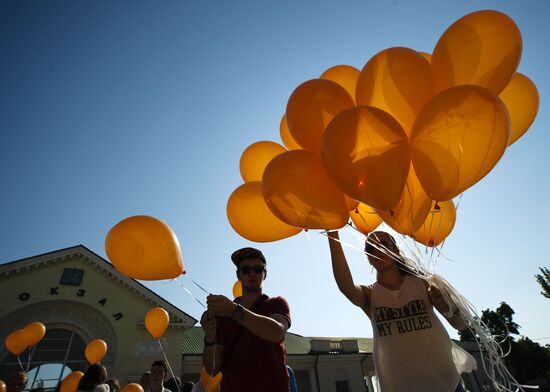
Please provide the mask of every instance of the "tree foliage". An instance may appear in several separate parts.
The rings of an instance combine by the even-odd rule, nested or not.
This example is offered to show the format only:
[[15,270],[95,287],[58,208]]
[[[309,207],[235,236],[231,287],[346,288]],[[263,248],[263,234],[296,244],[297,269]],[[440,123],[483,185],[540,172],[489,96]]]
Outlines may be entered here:
[[535,276],[537,281],[541,287],[542,289],[541,294],[545,297],[550,299],[550,271],[548,268],[544,267],[538,269],[541,271],[541,275],[537,274]]
[[[501,340],[510,336],[510,334],[519,334],[519,325],[513,321],[514,310],[505,302],[501,302],[499,307],[494,311],[487,309],[482,312],[481,320],[488,328],[491,334],[499,336]],[[469,329],[459,332],[461,342],[462,341],[475,341],[474,337],[471,331]]]

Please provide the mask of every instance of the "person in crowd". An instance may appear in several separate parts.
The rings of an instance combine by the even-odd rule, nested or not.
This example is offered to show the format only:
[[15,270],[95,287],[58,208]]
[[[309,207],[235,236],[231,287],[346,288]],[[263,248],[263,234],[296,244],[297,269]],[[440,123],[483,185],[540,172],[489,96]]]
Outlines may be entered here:
[[181,392],[181,382],[180,378],[176,376],[175,378],[169,378],[164,384],[164,388],[169,390],[172,392]]
[[234,251],[231,258],[237,269],[236,274],[242,285],[242,295],[233,301],[222,295],[209,295],[207,299],[208,308],[201,318],[201,324],[205,334],[203,357],[203,364],[210,375],[222,371],[221,392],[247,391],[278,392],[289,392],[289,377],[286,365],[285,334],[291,324],[289,304],[282,296],[270,297],[262,293],[262,285],[267,276],[266,259],[260,250],[248,247]]
[[28,377],[26,373],[24,372],[16,372],[9,377],[6,384],[6,391],[9,392],[22,392],[25,388],[28,381]]
[[111,378],[107,380],[106,383],[109,387],[110,388],[110,392],[120,392],[121,390],[121,386],[119,380],[115,378]]
[[149,391],[151,388],[151,373],[149,370],[141,375],[139,383],[142,387],[144,391]]
[[167,366],[165,361],[161,360],[157,360],[152,363],[151,368],[151,386],[149,390],[151,392],[172,392],[164,387],[164,381],[167,375],[168,371]]
[[76,391],[83,392],[109,392],[109,387],[106,383],[107,377],[107,372],[105,367],[99,364],[91,364],[87,369],[80,380]]
[[461,330],[466,327],[455,304],[446,303],[438,289],[429,285],[426,281],[413,275],[407,266],[394,238],[388,233],[381,231],[375,231],[368,236],[365,243],[365,252],[370,263],[376,271],[376,282],[368,286],[355,284],[346,260],[337,231],[328,233],[333,273],[339,289],[353,304],[361,308],[371,321],[374,335],[374,343],[373,354],[376,372],[382,391],[386,392],[411,391],[463,391],[460,375],[453,360],[452,351],[452,342],[445,328],[433,311],[434,306],[454,328]]

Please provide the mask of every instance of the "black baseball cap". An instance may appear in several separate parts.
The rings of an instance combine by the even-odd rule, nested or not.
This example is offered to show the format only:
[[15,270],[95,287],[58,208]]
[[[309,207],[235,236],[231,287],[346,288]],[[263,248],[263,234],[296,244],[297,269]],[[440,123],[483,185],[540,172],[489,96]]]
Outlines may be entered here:
[[255,248],[250,247],[246,247],[237,250],[231,255],[231,259],[236,266],[238,267],[240,263],[243,259],[260,259],[266,265],[266,260],[262,252]]

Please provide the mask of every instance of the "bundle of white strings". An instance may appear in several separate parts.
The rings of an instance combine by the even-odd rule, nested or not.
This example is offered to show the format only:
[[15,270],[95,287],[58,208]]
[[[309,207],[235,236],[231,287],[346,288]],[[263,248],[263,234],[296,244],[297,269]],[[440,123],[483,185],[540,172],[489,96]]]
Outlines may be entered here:
[[[432,257],[422,258],[420,252],[408,249],[416,261],[402,254],[396,254],[381,243],[374,241],[369,241],[370,245],[382,252],[389,255],[395,260],[397,268],[401,268],[426,281],[429,285],[439,289],[445,301],[449,306],[449,310],[446,316],[451,317],[458,311],[462,319],[472,332],[480,349],[480,354],[484,370],[498,392],[512,392],[523,391],[524,386],[519,384],[504,364],[504,359],[510,352],[503,353],[501,336],[492,335],[490,330],[478,315],[476,309],[460,292],[441,276],[432,273],[428,266],[432,261]],[[376,257],[374,254],[369,256]]]

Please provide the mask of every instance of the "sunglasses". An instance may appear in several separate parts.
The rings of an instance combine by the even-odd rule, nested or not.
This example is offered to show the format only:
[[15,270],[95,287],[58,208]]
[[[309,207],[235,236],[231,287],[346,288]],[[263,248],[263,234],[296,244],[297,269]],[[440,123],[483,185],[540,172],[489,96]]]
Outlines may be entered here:
[[265,270],[265,266],[252,266],[254,267],[248,266],[243,266],[239,268],[240,272],[246,275],[252,272],[253,270],[256,274],[260,274],[264,272]]

